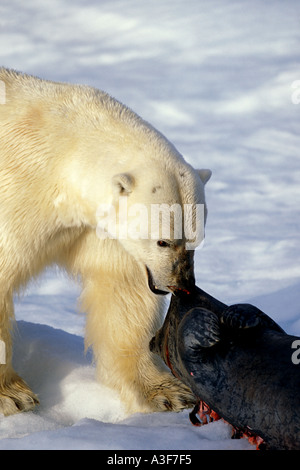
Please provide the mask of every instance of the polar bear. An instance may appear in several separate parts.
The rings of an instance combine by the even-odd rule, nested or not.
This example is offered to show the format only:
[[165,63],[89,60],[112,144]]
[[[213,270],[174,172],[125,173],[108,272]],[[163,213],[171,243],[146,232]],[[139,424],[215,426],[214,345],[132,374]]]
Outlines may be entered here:
[[[167,139],[132,111],[105,93],[90,87],[52,82],[10,70],[1,67],[0,80],[2,93],[0,108],[0,340],[6,351],[5,360],[0,366],[0,412],[6,415],[33,408],[39,400],[12,367],[13,294],[22,288],[30,278],[39,274],[49,264],[56,263],[82,283],[80,306],[87,313],[85,346],[92,347],[96,363],[97,374],[102,383],[118,390],[129,412],[143,412],[181,409],[192,405],[194,399],[190,391],[168,372],[148,348],[149,340],[161,325],[164,313],[164,294],[180,288],[188,289],[194,282],[192,249],[187,249],[185,237],[177,238],[171,235],[161,240],[158,235],[146,238],[144,230],[136,237],[111,237],[99,214],[99,206],[111,206],[118,215],[125,200],[129,208],[140,204],[148,209],[158,204],[175,205],[181,207],[205,205],[204,186],[210,175],[210,170],[194,170]],[[192,224],[195,217],[190,215],[184,222]]]

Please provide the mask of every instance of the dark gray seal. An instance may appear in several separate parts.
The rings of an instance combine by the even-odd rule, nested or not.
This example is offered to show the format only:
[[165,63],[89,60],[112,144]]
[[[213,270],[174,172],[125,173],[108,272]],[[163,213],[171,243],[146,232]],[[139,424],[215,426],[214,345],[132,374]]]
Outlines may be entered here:
[[300,450],[300,366],[292,362],[292,343],[299,338],[285,333],[270,317],[251,304],[239,304],[228,307],[196,286],[190,294],[178,291],[172,297],[165,321],[162,327],[150,342],[150,350],[160,355],[176,377],[189,386],[197,398],[204,401],[211,409],[236,428],[244,432],[250,432],[263,438],[266,449]]

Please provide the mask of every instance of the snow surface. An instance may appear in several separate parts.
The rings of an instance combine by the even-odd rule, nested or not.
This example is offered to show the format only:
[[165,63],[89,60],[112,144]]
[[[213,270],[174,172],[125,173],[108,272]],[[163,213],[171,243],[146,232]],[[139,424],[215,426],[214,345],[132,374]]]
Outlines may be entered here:
[[[53,80],[89,84],[108,92],[131,107],[165,134],[195,167],[212,168],[213,176],[207,187],[209,214],[204,247],[196,255],[197,285],[226,303],[249,301],[260,307],[290,333],[300,336],[300,217],[300,145],[299,126],[300,100],[299,35],[300,4],[298,0],[275,1],[199,0],[100,0],[43,0],[2,0],[0,4],[0,53],[2,65]],[[254,449],[246,440],[231,440],[228,426],[221,421],[197,429],[189,423],[188,412],[126,416],[117,395],[95,381],[91,357],[83,355],[84,316],[77,313],[76,301],[80,288],[54,268],[47,270],[38,283],[30,283],[24,298],[16,301],[17,330],[15,340],[15,367],[40,397],[41,404],[35,411],[0,419],[0,449]]]

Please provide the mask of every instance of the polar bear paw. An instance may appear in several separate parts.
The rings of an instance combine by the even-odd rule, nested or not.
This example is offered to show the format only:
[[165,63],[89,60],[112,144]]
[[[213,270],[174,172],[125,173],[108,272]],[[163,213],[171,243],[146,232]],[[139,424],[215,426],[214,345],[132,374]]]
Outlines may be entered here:
[[6,416],[20,412],[32,410],[39,402],[37,396],[32,392],[28,386],[18,375],[14,374],[14,375],[8,383],[2,384],[0,386],[0,413]]
[[147,399],[152,411],[172,411],[177,412],[182,410],[186,408],[191,408],[195,406],[196,400],[195,396],[188,387],[183,384],[177,379],[171,376],[163,379],[160,383],[155,385],[149,392]]

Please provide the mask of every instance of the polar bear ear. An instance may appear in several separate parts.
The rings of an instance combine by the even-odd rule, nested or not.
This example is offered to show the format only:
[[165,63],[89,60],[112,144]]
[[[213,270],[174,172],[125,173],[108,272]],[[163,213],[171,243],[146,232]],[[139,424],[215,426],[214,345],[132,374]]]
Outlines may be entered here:
[[121,173],[113,176],[112,181],[114,193],[118,196],[121,195],[127,195],[132,192],[134,184],[134,179],[131,174],[125,173]]
[[204,185],[205,184],[209,181],[209,180],[212,174],[212,171],[208,169],[199,169],[201,170],[196,170],[200,178]]

